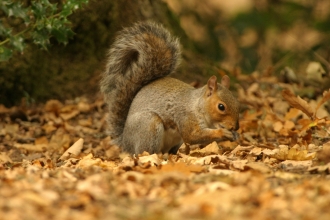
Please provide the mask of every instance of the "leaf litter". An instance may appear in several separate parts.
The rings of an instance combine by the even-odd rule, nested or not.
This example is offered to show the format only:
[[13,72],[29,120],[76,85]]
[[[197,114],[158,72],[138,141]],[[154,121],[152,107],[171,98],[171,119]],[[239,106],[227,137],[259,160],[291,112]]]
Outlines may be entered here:
[[23,105],[11,108],[0,105],[0,219],[170,219],[258,219],[330,219],[330,146],[329,91],[325,91],[312,99],[295,95],[299,90],[299,86],[292,84],[285,84],[266,74],[255,73],[248,77],[241,75],[235,75],[240,83],[237,93],[242,106],[240,125],[240,140],[236,142],[228,142],[212,143],[206,146],[182,146],[177,155],[142,153],[144,154],[131,156],[122,152],[118,146],[111,146],[109,138],[106,134],[106,123],[107,111],[101,96],[92,101],[82,97],[63,103],[57,100],[50,100],[43,105],[27,107]]

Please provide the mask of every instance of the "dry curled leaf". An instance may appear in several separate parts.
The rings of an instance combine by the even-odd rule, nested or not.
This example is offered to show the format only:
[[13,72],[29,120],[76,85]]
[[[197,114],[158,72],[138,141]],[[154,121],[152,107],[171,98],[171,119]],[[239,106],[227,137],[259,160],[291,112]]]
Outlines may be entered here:
[[291,106],[300,110],[305,113],[309,118],[313,117],[314,113],[313,109],[310,106],[307,102],[298,96],[297,98],[290,90],[285,89],[285,90],[282,91],[282,95],[285,100],[288,101]]
[[271,171],[271,170],[265,163],[259,162],[250,162],[246,164],[245,164],[244,168],[246,169],[250,169],[261,172],[262,173],[270,173]]
[[7,163],[8,162],[12,163],[12,161],[10,157],[4,152],[0,152],[0,163]]
[[206,156],[212,154],[218,154],[219,152],[219,147],[217,143],[216,142],[212,142],[212,143],[207,145],[206,147],[202,148],[203,149],[197,148],[195,149],[190,152],[190,155],[199,156]]
[[79,140],[74,143],[71,147],[67,149],[59,159],[60,160],[64,160],[68,158],[71,154],[76,156],[81,152],[83,145],[84,141],[81,137]]
[[49,112],[53,112],[57,114],[58,114],[63,106],[63,105],[60,101],[56,100],[49,100],[45,105],[44,110],[45,108],[45,111]]
[[154,166],[150,167],[149,170],[150,171],[154,173],[162,173],[175,172],[179,172],[179,173],[184,175],[188,175],[192,173],[200,173],[204,171],[205,169],[203,166],[199,165],[191,164],[187,165],[187,164],[182,162],[179,162],[175,163],[170,163],[160,166],[162,167],[157,168]]
[[158,158],[157,154],[151,154],[153,155],[143,156],[139,157],[138,160],[140,162],[143,164],[145,163],[149,163],[153,166],[155,166],[156,164],[156,166],[161,164],[161,160]]
[[315,111],[313,117],[315,117],[316,113],[321,106],[330,99],[330,88],[328,91],[324,91],[323,94],[323,96],[321,100],[318,104],[316,108],[315,107]]
[[20,149],[24,149],[28,151],[32,151],[41,152],[45,150],[46,148],[47,150],[47,145],[43,144],[37,144],[39,145],[31,144],[23,144],[15,143],[14,145],[15,147]]
[[307,160],[311,160],[315,158],[316,154],[315,152],[310,153],[306,150],[300,149],[295,146],[289,149],[289,147],[285,145],[280,145],[279,148],[274,156],[276,158],[280,160],[293,160],[300,161]]

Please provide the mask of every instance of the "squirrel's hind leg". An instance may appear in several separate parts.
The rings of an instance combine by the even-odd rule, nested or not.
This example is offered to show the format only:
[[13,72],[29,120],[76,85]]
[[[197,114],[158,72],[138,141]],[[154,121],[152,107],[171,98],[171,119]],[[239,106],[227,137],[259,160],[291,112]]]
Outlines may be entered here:
[[122,138],[123,145],[124,149],[130,153],[135,154],[139,154],[145,151],[151,153],[149,154],[155,153],[159,153],[163,147],[164,130],[164,126],[162,120],[158,115],[151,112],[140,112],[128,116],[125,126]]
[[177,154],[177,152],[181,146],[181,144],[179,144],[173,147],[169,150],[169,154]]

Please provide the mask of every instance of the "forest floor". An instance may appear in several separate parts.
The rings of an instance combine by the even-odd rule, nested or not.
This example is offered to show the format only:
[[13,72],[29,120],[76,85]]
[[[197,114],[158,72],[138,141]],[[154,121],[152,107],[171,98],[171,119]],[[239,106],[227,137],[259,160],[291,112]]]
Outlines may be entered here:
[[[118,147],[109,145],[109,139],[106,135],[106,107],[101,97],[91,100],[82,97],[62,103],[56,100],[50,100],[44,104],[20,106],[9,108],[0,105],[0,219],[61,219],[220,219],[299,219],[330,219],[330,126],[329,107],[330,91],[321,91],[313,90],[312,99],[308,99],[305,90],[307,86],[292,82],[288,84],[282,82],[277,78],[266,73],[262,74],[255,73],[249,76],[235,75],[239,83],[237,95],[242,105],[242,112],[240,122],[240,139],[236,142],[211,143],[203,148],[191,145],[191,148],[181,147],[177,155],[150,155],[146,153],[133,157],[121,152]],[[301,94],[304,100],[293,94]]]

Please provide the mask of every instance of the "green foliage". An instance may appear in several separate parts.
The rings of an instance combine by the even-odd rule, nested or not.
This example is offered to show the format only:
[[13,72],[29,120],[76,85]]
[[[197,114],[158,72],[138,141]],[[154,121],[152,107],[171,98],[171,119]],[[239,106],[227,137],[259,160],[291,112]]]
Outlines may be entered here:
[[39,0],[33,1],[29,4],[25,4],[20,1],[2,0],[0,3],[0,61],[6,61],[11,57],[14,51],[23,52],[26,43],[30,41],[44,49],[46,49],[50,44],[50,40],[53,36],[58,42],[65,44],[67,43],[69,38],[74,34],[70,27],[70,21],[68,20],[68,16],[81,7],[83,3],[88,3],[88,0],[63,0],[58,3],[52,3],[47,0]]

